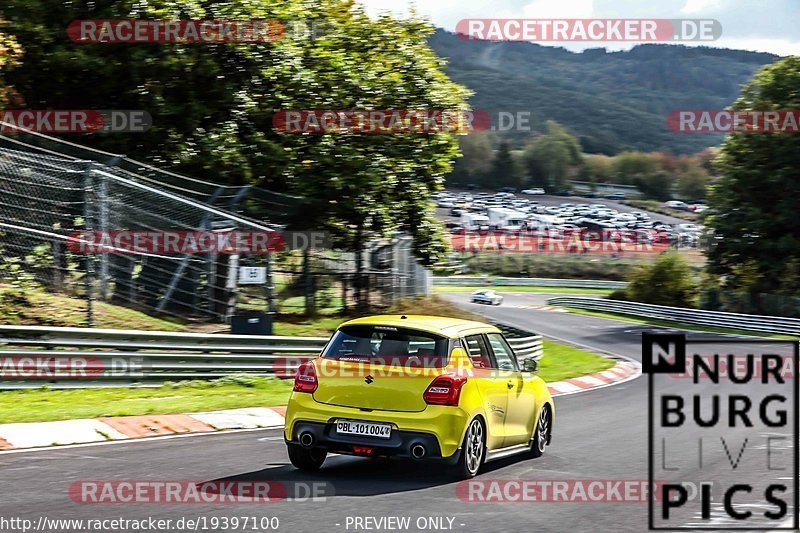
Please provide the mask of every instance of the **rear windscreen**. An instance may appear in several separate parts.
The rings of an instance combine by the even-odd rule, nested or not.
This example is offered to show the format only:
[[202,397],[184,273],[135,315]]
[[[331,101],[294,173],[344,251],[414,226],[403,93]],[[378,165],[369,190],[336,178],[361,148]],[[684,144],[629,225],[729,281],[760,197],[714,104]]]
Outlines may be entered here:
[[425,368],[441,368],[447,364],[449,340],[445,337],[417,330],[387,326],[344,326],[337,331],[323,352],[323,357],[329,359],[376,364]]

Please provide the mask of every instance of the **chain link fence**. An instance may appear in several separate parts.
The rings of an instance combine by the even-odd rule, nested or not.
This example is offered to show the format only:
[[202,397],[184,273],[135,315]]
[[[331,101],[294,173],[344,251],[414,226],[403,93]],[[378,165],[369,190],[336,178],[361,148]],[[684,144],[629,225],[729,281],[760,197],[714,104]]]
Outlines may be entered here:
[[[364,254],[366,268],[357,275],[355,254],[325,249],[270,251],[259,253],[187,253],[183,255],[115,249],[91,253],[85,235],[118,231],[159,232],[256,232],[278,235],[302,199],[246,186],[221,185],[165,171],[142,163],[28,131],[0,136],[0,296],[23,292],[55,294],[79,298],[87,325],[93,325],[104,301],[153,314],[173,315],[186,319],[223,322],[239,312],[290,313],[339,312],[359,303],[386,307],[400,297],[429,292],[429,275],[412,257],[410,239],[401,237],[371,244]],[[239,268],[254,267],[267,272],[263,283],[240,285]]]

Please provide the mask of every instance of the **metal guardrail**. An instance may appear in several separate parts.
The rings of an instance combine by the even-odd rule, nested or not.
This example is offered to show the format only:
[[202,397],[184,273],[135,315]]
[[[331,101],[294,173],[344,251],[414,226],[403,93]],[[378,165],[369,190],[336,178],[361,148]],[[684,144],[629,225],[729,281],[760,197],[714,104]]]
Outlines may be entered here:
[[[220,378],[232,374],[246,374],[256,376],[291,375],[298,364],[317,355],[327,342],[327,338],[311,337],[226,335],[74,328],[53,328],[34,326],[0,326],[0,389],[39,387],[45,385],[61,388],[77,388],[102,386],[155,385],[168,381]],[[32,368],[25,376],[18,373],[19,368]],[[20,363],[27,358],[26,365]]]
[[[316,356],[327,342],[328,338],[314,337],[219,335],[123,330],[72,328],[54,328],[35,326],[0,326],[0,389],[20,389],[46,386],[54,388],[73,388],[127,386],[155,386],[168,381],[221,378],[233,374],[290,377],[299,364]],[[542,351],[541,336],[508,339],[519,358],[540,358]]]
[[519,338],[506,338],[514,351],[518,360],[532,358],[538,361],[543,354],[543,345],[541,336],[536,335],[534,336]]
[[536,286],[572,288],[622,289],[626,287],[626,282],[622,281],[542,278],[485,277],[449,276],[451,277],[433,277],[433,286]]
[[547,299],[548,304],[589,310],[610,312],[634,315],[650,318],[675,321],[688,324],[728,328],[758,332],[791,335],[800,335],[800,319],[760,315],[754,315],[671,307],[633,302],[581,297],[556,297]]

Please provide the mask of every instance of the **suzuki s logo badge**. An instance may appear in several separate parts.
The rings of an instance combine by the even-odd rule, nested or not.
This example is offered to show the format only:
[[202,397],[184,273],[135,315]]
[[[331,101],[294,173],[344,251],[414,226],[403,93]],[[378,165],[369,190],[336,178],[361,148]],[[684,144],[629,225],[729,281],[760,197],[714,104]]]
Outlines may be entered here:
[[371,375],[367,375],[364,380],[367,384],[371,384],[374,380],[374,379]]

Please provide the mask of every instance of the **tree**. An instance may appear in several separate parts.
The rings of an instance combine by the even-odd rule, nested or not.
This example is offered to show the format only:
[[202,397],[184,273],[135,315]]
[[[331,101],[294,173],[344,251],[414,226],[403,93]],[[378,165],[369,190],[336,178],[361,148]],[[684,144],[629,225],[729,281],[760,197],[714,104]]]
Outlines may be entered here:
[[[711,273],[724,276],[726,286],[748,286],[751,293],[779,291],[783,280],[794,275],[790,270],[800,257],[800,218],[797,214],[797,200],[800,195],[800,136],[796,133],[734,133],[727,136],[721,148],[717,166],[721,175],[711,190],[709,201],[711,214],[706,225],[713,231],[714,243],[708,253],[708,268]],[[800,57],[786,57],[760,70],[743,89],[742,94],[732,107],[737,110],[788,110],[800,108]],[[747,274],[748,282],[744,283],[741,265],[752,265]]]
[[538,137],[525,148],[529,184],[554,189],[565,189],[570,170],[582,163],[580,144],[576,138],[554,121],[546,121],[546,132]]
[[700,165],[696,165],[688,168],[678,176],[677,191],[680,197],[689,200],[705,198],[709,181],[709,176]]
[[634,178],[633,183],[643,195],[645,197],[663,201],[672,198],[673,177],[663,170],[660,170],[649,174],[639,175]]
[[490,169],[493,156],[492,143],[489,134],[485,132],[475,132],[467,135],[460,135],[458,139],[460,149],[462,156],[455,162],[452,173],[448,177],[448,182],[461,184],[478,183],[483,181]]
[[607,183],[612,181],[614,169],[613,168],[613,159],[605,155],[599,154],[594,154],[585,157],[581,173],[582,178],[593,183]]
[[20,59],[23,54],[22,49],[14,36],[3,32],[3,27],[8,24],[0,18],[0,109],[3,109],[12,100],[15,93],[13,88],[6,84],[6,79],[9,72],[20,64]]
[[691,266],[675,251],[662,254],[655,262],[636,267],[629,276],[628,285],[624,294],[631,300],[645,303],[681,307],[694,307],[698,289],[693,279]]
[[655,174],[660,168],[660,161],[654,154],[641,152],[627,151],[621,153],[613,158],[614,166],[614,173],[619,183],[633,185],[638,178]]
[[487,181],[496,187],[501,186],[516,186],[520,183],[515,175],[515,164],[510,149],[509,145],[506,141],[502,141],[494,155],[489,172]]
[[[454,134],[368,134],[360,133],[280,134],[271,124],[276,109],[466,109],[468,90],[450,81],[443,72],[444,62],[433,53],[425,40],[434,28],[415,16],[399,21],[385,15],[371,20],[353,0],[279,0],[233,0],[222,3],[191,0],[110,1],[98,3],[6,0],[0,9],[29,55],[11,79],[25,98],[24,106],[63,109],[145,109],[153,116],[153,126],[147,133],[85,136],[80,142],[217,182],[255,185],[312,199],[302,214],[303,229],[327,230],[338,246],[359,252],[368,240],[402,231],[413,235],[417,256],[429,264],[441,257],[446,247],[443,232],[429,205],[430,194],[441,187],[459,152]],[[79,19],[260,19],[325,24],[325,33],[314,38],[297,31],[271,43],[177,44],[99,44],[70,42],[64,34],[69,21]]]

